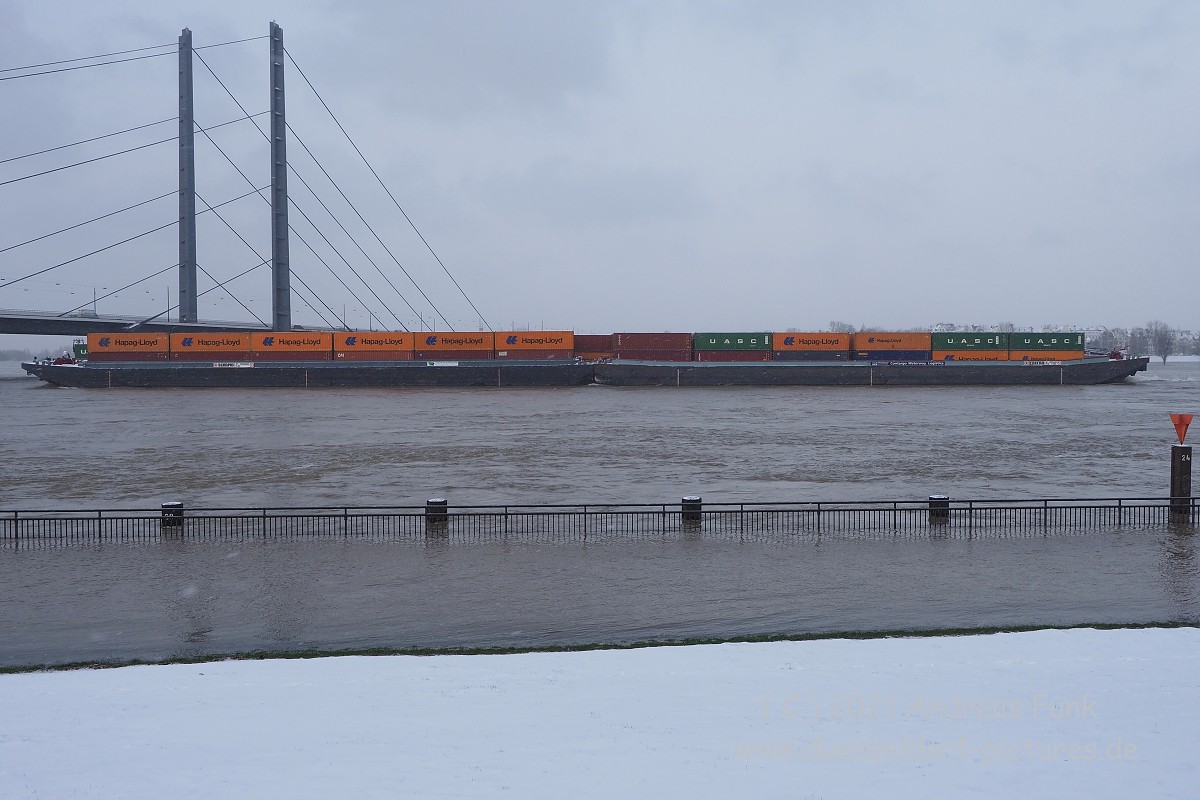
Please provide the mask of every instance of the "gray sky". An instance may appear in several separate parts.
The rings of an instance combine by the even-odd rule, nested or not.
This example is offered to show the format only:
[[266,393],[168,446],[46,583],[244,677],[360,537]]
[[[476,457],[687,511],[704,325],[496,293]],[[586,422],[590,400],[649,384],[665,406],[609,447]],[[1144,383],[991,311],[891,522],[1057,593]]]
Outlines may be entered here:
[[[1186,2],[359,2],[90,3],[0,0],[0,69],[171,42],[190,26],[196,46],[266,34],[271,18],[283,25],[287,47],[489,323],[580,331],[826,328],[831,320],[901,328],[945,322],[1133,326],[1158,317],[1180,328],[1200,329],[1193,282],[1200,214],[1200,5]],[[171,117],[176,113],[176,60],[165,57],[0,83],[0,159]],[[177,152],[168,144],[0,188],[0,249],[175,189]],[[288,120],[453,327],[478,328],[477,317],[372,178],[289,63]],[[357,300],[293,237],[292,269],[354,326],[400,327],[385,305],[411,329],[423,325],[292,175],[288,191],[384,301],[377,301],[296,211],[291,222],[358,296]],[[0,307],[64,310],[177,262],[176,232],[172,228],[0,291]],[[147,207],[0,255],[0,284],[174,220],[174,195]],[[288,158],[426,321],[437,316],[292,139]],[[199,52],[252,114],[268,107],[266,39]],[[199,263],[222,281],[258,263],[254,254],[210,214],[200,217]],[[174,135],[173,123],[0,167],[0,181]],[[198,192],[215,205],[251,188],[201,135],[197,135]],[[211,134],[259,187],[269,184],[268,147],[244,121]],[[100,312],[151,314],[177,301],[175,269],[99,304]],[[269,256],[268,205],[252,196],[220,211],[259,252]],[[239,110],[197,59],[196,118],[203,127],[237,118]],[[270,320],[270,276],[265,266],[230,287],[261,318]],[[202,318],[245,320],[249,313],[219,290],[200,297]],[[320,324],[301,299],[293,298],[294,322]]]

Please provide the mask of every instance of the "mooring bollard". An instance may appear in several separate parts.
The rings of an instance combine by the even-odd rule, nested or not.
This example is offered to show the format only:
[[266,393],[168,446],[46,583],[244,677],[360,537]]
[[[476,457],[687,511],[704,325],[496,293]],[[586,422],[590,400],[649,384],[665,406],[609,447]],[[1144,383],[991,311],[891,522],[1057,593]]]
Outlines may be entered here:
[[689,527],[699,527],[702,520],[702,498],[699,496],[684,496],[681,501],[681,510],[682,522]]
[[928,498],[928,520],[930,524],[945,524],[949,522],[950,518],[950,502],[948,496],[940,495],[930,495]]
[[425,515],[426,529],[427,533],[436,533],[443,532],[448,526],[448,501],[444,498],[433,498],[428,500],[426,504]]
[[1190,520],[1192,502],[1191,498],[1192,488],[1191,475],[1192,447],[1183,445],[1172,445],[1170,498],[1170,517],[1172,521],[1183,521]]
[[178,501],[166,502],[161,504],[161,528],[181,528],[183,524],[183,516],[184,512],[183,503]]

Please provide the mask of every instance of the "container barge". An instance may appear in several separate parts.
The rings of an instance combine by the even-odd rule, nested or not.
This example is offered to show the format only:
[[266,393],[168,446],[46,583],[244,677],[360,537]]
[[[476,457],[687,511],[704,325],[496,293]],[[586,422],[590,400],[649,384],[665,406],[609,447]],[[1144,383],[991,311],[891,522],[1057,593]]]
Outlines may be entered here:
[[1148,368],[1148,359],[1086,354],[1082,333],[766,333],[622,333],[578,336],[569,331],[459,333],[365,332],[306,332],[185,334],[92,334],[77,346],[76,357],[23,363],[25,371],[52,385],[87,388],[150,387],[564,387],[594,384],[610,386],[870,386],[1091,385],[1118,382]]

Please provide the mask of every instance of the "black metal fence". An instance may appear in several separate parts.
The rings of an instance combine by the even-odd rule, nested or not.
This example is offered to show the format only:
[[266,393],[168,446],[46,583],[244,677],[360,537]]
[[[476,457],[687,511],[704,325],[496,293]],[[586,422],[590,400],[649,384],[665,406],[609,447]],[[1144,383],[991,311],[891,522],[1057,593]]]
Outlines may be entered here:
[[98,542],[111,541],[335,538],[484,540],[561,541],[694,536],[733,539],[894,538],[955,538],[1021,536],[1189,526],[1200,520],[1200,501],[1196,498],[1113,498],[989,500],[954,500],[933,497],[926,501],[703,503],[698,497],[671,504],[471,506],[455,507],[433,501],[425,506],[389,507],[185,508],[179,503],[167,503],[154,510],[0,510],[0,547],[11,547],[21,542]]

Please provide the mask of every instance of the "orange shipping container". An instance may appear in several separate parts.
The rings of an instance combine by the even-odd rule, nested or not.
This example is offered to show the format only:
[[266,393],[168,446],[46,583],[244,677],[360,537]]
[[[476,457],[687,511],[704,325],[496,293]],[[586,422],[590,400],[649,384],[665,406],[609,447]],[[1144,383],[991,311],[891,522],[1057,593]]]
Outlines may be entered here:
[[963,350],[961,351],[932,351],[932,360],[937,361],[1009,361],[1009,352],[1005,350],[991,351],[977,350]]
[[251,348],[251,333],[172,333],[170,337],[171,360],[215,360],[224,361],[249,360]]
[[340,358],[342,353],[365,352],[410,352],[414,349],[415,337],[411,332],[357,332],[336,333],[334,343],[334,351]]
[[851,335],[847,333],[808,333],[785,332],[771,334],[772,349],[782,351],[844,351],[848,352],[851,348]]
[[437,351],[494,351],[495,335],[491,332],[419,332],[414,334],[416,343],[415,349],[422,352]]
[[574,350],[574,335],[572,331],[520,331],[516,332],[495,332],[495,348],[497,352],[519,350]]
[[1009,356],[1009,360],[1016,361],[1061,361],[1082,359],[1084,356],[1084,351],[1060,351],[1035,350],[1031,351],[1010,351]]
[[164,361],[168,359],[170,338],[168,334],[97,333],[87,335],[88,345],[88,360],[93,361],[120,361],[129,360],[152,361]]
[[853,350],[858,351],[878,351],[891,350],[914,351],[929,351],[932,347],[932,335],[927,332],[861,332],[853,334]]
[[253,333],[251,339],[251,355],[254,360],[332,360],[333,334],[328,332],[294,331],[292,332],[277,332]]

